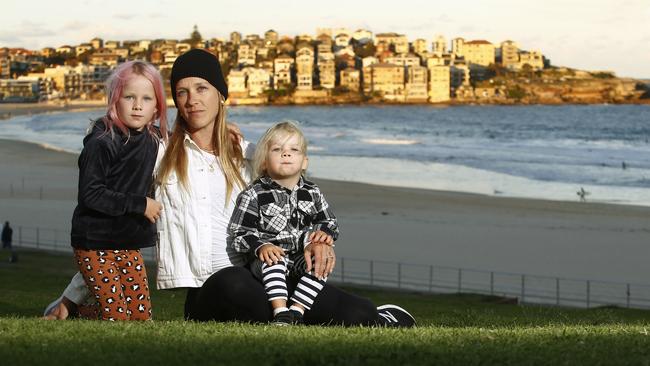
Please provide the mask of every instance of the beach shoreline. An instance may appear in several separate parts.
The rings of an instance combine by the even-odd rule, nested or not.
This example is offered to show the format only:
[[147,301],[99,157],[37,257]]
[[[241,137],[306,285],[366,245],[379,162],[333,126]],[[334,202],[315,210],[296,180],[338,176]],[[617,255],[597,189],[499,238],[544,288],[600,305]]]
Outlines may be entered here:
[[[650,207],[485,196],[477,194],[395,187],[313,178],[321,187],[339,220],[342,234],[337,244],[337,254],[341,257],[521,273],[569,278],[582,278],[647,284],[650,270],[646,264],[648,238],[650,234]],[[70,219],[76,203],[77,176],[76,154],[48,149],[38,144],[11,140],[0,140],[0,172],[0,220],[8,220],[16,227],[37,227],[69,232]]]
[[44,113],[81,111],[98,109],[107,107],[105,101],[69,101],[64,104],[58,103],[0,103],[0,121],[23,115],[31,115]]

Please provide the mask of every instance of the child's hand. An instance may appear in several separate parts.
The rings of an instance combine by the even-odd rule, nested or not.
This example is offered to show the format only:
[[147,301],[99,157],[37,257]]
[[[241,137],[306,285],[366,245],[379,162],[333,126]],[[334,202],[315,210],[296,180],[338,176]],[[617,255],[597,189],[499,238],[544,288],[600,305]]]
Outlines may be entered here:
[[269,244],[263,244],[258,250],[258,255],[259,259],[265,263],[270,266],[280,261],[285,254],[282,248],[272,244],[268,243]]
[[319,243],[326,244],[331,246],[334,242],[332,237],[326,233],[322,231],[318,231],[312,232],[309,236],[309,240],[307,240],[311,243]]
[[145,199],[147,200],[146,207],[144,215],[151,223],[155,223],[159,218],[162,210],[162,204],[148,197]]
[[233,144],[238,145],[240,142],[244,137],[239,127],[235,124],[231,122],[227,122],[226,125],[227,132],[228,132],[233,143]]

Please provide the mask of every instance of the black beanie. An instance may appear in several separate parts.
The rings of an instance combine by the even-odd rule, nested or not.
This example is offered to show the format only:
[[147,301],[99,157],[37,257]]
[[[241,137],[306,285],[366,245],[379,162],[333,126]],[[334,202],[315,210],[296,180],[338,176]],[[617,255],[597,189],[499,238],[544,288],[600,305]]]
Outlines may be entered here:
[[207,81],[218,90],[226,100],[228,96],[228,88],[222,73],[220,64],[217,58],[211,53],[205,50],[199,49],[193,49],[178,57],[173,64],[170,80],[171,92],[175,106],[177,106],[176,95],[176,85],[181,79],[189,77],[196,77],[201,78]]

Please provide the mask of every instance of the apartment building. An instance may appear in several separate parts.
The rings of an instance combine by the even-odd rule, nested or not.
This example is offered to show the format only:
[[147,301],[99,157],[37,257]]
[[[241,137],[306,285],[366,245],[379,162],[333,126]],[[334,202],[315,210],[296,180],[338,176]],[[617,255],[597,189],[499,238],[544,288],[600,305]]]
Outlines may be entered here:
[[94,50],[95,48],[95,50],[103,48],[104,43],[102,39],[98,37],[94,37],[90,42],[91,45]]
[[404,35],[390,32],[392,33],[380,33],[376,35],[375,39],[376,43],[384,43],[390,46],[392,51],[398,54],[403,53],[409,53],[409,43],[407,37]]
[[301,46],[300,44],[296,53],[296,67],[297,89],[300,90],[311,90],[313,86],[314,62],[314,52],[313,47],[304,42]]
[[243,43],[239,45],[237,52],[238,57],[237,63],[242,66],[255,66],[256,60],[256,48],[252,45],[248,43]]
[[96,50],[92,53],[88,59],[88,63],[91,65],[105,65],[114,67],[120,62],[124,60],[124,59],[114,52],[114,50],[102,48]]
[[463,55],[470,68],[474,66],[479,66],[486,67],[495,62],[495,48],[493,44],[487,41],[483,40],[472,40],[474,41],[465,42],[462,47],[463,47]]
[[275,47],[275,46],[278,42],[279,38],[279,34],[275,31],[272,28],[264,33],[264,40],[265,46],[270,47]]
[[75,52],[75,48],[72,47],[67,45],[65,45],[57,48],[56,47],[56,52],[62,54],[69,54]]
[[320,84],[322,88],[328,89],[332,89],[335,87],[336,79],[336,67],[335,62],[333,57],[331,58],[319,59],[318,64],[318,68]]
[[106,41],[104,45],[104,48],[110,49],[114,49],[120,47],[120,42],[118,41]]
[[450,66],[440,65],[432,65],[428,67],[429,77],[429,82],[428,95],[430,103],[435,103],[446,102],[450,100],[451,76]]
[[230,70],[227,78],[228,82],[228,91],[230,95],[235,96],[248,96],[248,90],[246,86],[246,72],[243,70]]
[[93,48],[91,44],[87,43],[83,44],[81,44],[75,47],[75,54],[77,57],[82,54],[92,50]]
[[359,29],[352,33],[352,38],[358,42],[362,44],[367,44],[365,43],[373,42],[373,32],[363,29]]
[[544,68],[543,54],[539,51],[520,51],[519,54],[519,58],[518,69],[524,68],[525,65],[529,65],[533,70],[540,70]]
[[378,63],[369,66],[363,69],[363,74],[364,92],[368,94],[373,93],[378,93],[386,99],[393,100],[403,98],[404,92],[405,70],[404,66],[384,63]]
[[274,63],[273,85],[274,89],[284,88],[292,84],[292,80],[291,76],[292,74],[292,70],[295,63],[294,58],[286,54],[283,54],[275,58]]
[[445,37],[441,35],[436,35],[433,40],[432,43],[432,52],[436,55],[440,56],[447,53],[447,45]]
[[241,43],[242,39],[242,34],[239,32],[233,31],[232,33],[231,31],[229,38],[231,43],[235,45],[239,45]]
[[104,88],[105,82],[113,69],[112,67],[105,65],[87,65],[81,64],[74,68],[76,73],[80,75],[81,93],[85,93],[87,94],[102,91]]
[[462,87],[470,87],[470,70],[468,66],[463,62],[456,62],[450,66],[450,76],[451,78],[450,83],[452,89],[456,89]]
[[27,78],[22,76],[17,79],[0,79],[0,101],[7,102],[36,102],[40,100],[40,84],[37,78]]
[[385,63],[389,63],[397,65],[401,65],[407,67],[413,67],[421,65],[421,59],[418,55],[410,53],[405,54],[400,54],[385,58],[384,61]]
[[519,48],[516,42],[509,40],[505,40],[507,41],[502,42],[500,46],[501,65],[506,68],[510,69],[514,69],[518,68],[519,64]]
[[413,102],[426,102],[428,99],[428,71],[426,67],[417,65],[415,66],[410,66],[406,68],[406,73],[407,79],[405,87],[405,100]]
[[460,37],[458,37],[451,40],[451,53],[456,57],[463,57],[464,55],[464,46],[465,42],[464,38]]
[[266,70],[259,68],[246,67],[244,71],[247,77],[246,84],[248,91],[249,96],[255,97],[263,95],[265,91],[271,89],[272,74]]
[[11,77],[11,60],[9,56],[8,52],[4,53],[1,49],[0,52],[0,79],[7,79]]
[[351,36],[348,34],[344,33],[340,33],[336,35],[334,39],[334,43],[335,47],[346,47],[350,44]]
[[361,74],[359,70],[351,68],[347,68],[340,71],[339,80],[340,78],[340,86],[346,88],[352,92],[359,92],[361,79]]
[[413,42],[413,52],[419,55],[423,55],[427,53],[428,53],[427,41],[425,39],[419,38]]

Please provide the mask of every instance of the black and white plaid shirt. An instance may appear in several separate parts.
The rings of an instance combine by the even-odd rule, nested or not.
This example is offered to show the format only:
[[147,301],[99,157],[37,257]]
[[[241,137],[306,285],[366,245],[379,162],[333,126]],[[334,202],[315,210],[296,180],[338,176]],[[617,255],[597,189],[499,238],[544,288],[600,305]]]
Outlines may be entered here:
[[301,177],[296,188],[290,190],[280,185],[266,175],[255,180],[238,196],[236,206],[230,221],[228,243],[236,252],[249,252],[256,253],[257,248],[266,243],[270,243],[281,247],[288,253],[294,253],[303,250],[310,233],[319,230],[326,233],[336,240],[339,233],[337,221],[323,195],[316,184]]

